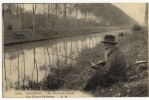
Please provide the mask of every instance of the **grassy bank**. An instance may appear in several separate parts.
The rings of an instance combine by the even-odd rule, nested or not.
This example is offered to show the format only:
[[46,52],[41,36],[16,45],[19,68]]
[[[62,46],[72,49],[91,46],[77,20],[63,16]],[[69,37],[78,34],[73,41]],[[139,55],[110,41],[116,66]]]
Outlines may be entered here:
[[[93,61],[91,62],[96,62],[104,59],[104,48],[102,44],[98,44],[97,46],[92,49],[88,48],[84,49],[79,55],[78,59],[75,64],[71,65],[65,65],[65,63],[61,63],[57,62],[56,66],[52,66],[50,74],[49,74],[41,81],[37,83],[38,82],[33,82],[29,80],[27,85],[24,85],[27,87],[22,87],[23,90],[23,88],[31,90],[78,90],[82,91],[85,85],[90,78],[94,73],[95,71],[89,67],[88,66],[88,60]],[[124,97],[125,96],[148,96],[148,69],[147,71],[148,66],[145,64],[141,64],[143,65],[132,66],[132,67],[127,69],[127,71],[128,81],[124,83],[120,83],[116,84],[109,88],[106,88],[98,87],[96,91],[94,91],[88,92],[94,96],[105,97],[110,96],[108,97],[114,96],[118,97],[120,96]],[[148,61],[148,39],[147,28],[143,29],[144,33],[143,34],[138,32],[131,33],[127,33],[126,35],[122,37],[118,37],[118,46],[124,53],[126,57],[127,61],[127,65],[129,65],[134,64],[136,60],[141,60]]]
[[[103,97],[112,96],[148,96],[148,73],[146,69],[148,66],[145,64],[141,64],[143,65],[133,66],[131,67],[133,68],[128,68],[127,72],[128,80],[127,82],[123,83],[119,83],[109,88],[104,88],[98,87],[97,91],[93,91],[89,93],[93,94],[91,95]],[[96,62],[100,60],[103,60],[104,56],[104,49],[102,44],[98,44],[95,48],[91,49],[88,49],[90,48],[84,50],[79,54],[80,61],[79,61],[74,65],[70,68],[73,68],[67,72],[70,72],[64,76],[65,78],[63,79],[65,83],[64,84],[60,89],[65,89],[82,90],[89,79],[94,73],[94,70],[93,70],[89,68],[87,63],[83,62],[79,62],[84,60],[88,61],[87,60],[86,58],[90,59],[92,62]],[[118,46],[124,53],[126,57],[127,61],[127,65],[129,65],[134,64],[136,60],[143,60],[148,61],[148,46],[147,29],[143,29],[144,33],[145,34],[139,33],[135,33],[129,34],[129,33],[122,37],[118,37]],[[60,71],[62,71],[64,70],[62,66]],[[142,67],[145,68],[145,69],[141,69]]]
[[4,31],[4,44],[7,45],[18,44],[30,42],[37,41],[52,39],[54,39],[68,37],[80,35],[90,34],[99,32],[103,32],[116,30],[125,29],[129,27],[100,27],[94,28],[96,27],[92,28],[92,27],[90,28],[78,28],[76,29],[72,28],[74,29],[69,28],[65,29],[59,29],[43,30],[33,30],[35,31],[29,30],[24,30],[16,31],[18,30],[10,31]]

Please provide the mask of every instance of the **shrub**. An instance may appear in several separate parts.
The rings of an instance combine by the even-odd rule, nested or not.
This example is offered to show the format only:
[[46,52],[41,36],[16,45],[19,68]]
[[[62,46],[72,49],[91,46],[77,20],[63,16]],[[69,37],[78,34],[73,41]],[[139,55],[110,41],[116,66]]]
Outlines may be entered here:
[[140,25],[133,25],[132,28],[133,33],[134,32],[139,31],[143,30],[142,29]]

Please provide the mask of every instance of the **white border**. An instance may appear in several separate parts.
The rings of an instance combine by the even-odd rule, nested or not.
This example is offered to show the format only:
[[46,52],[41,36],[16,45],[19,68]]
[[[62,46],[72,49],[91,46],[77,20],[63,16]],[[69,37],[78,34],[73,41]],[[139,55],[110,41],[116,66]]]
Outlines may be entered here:
[[121,3],[144,3],[149,1],[147,0],[3,0],[0,2],[7,3],[50,3],[48,2],[55,3],[118,3],[116,2]]
[[[0,77],[0,81],[1,79],[0,86],[0,100],[2,97],[2,3],[50,3],[48,2],[53,3],[144,3],[148,2],[149,4],[149,1],[147,0],[1,0],[0,3],[1,3],[0,8],[0,17],[1,15],[0,22],[0,27],[1,25],[0,29],[1,33],[0,38],[1,43],[0,48],[0,63],[1,67],[0,74],[1,72]],[[122,97],[124,98],[115,98],[109,97],[111,98],[81,98],[81,100],[85,100],[83,99],[88,100],[93,99],[98,100],[100,99],[105,100],[109,99],[114,100],[127,100],[125,99],[130,100],[148,100],[149,98],[149,97],[137,98],[133,97],[133,98],[124,97],[126,98]],[[42,98],[43,100],[47,100],[52,99],[57,100],[59,99],[51,98],[46,98],[48,99]],[[18,99],[28,100],[28,98],[17,98]],[[40,98],[34,98],[36,99],[30,98],[33,100],[37,99],[40,100],[42,99]],[[15,100],[16,100],[16,98],[12,98],[10,99]],[[77,99],[75,98],[71,98],[71,100]],[[6,100],[8,99],[4,98],[2,99],[6,99]],[[66,98],[64,99],[66,100]]]

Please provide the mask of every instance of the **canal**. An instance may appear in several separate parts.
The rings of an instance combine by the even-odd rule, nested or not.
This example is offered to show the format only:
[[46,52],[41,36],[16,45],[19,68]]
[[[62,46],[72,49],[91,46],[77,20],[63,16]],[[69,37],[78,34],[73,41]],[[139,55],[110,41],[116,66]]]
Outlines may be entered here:
[[56,39],[43,41],[37,42],[28,43],[22,44],[17,45],[7,46],[4,47],[3,64],[3,82],[7,82],[7,86],[14,85],[19,81],[21,85],[23,81],[29,79],[31,80],[31,78],[35,80],[37,79],[37,72],[38,74],[38,81],[40,81],[44,78],[45,74],[49,74],[50,72],[51,67],[57,67],[57,64],[71,64],[75,63],[75,60],[79,53],[84,49],[89,48],[93,48],[98,44],[100,43],[103,38],[105,34],[113,34],[117,35],[118,32],[123,30],[117,30],[119,31],[114,31],[101,33],[91,34],[78,36],[66,38]]

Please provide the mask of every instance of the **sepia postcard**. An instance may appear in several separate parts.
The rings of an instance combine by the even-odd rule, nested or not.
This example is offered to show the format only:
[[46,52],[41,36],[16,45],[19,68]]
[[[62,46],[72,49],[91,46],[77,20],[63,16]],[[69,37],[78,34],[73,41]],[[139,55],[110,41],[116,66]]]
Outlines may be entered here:
[[148,48],[148,3],[52,3],[2,3],[2,46],[2,95],[3,98],[80,98],[103,97],[148,97]]

